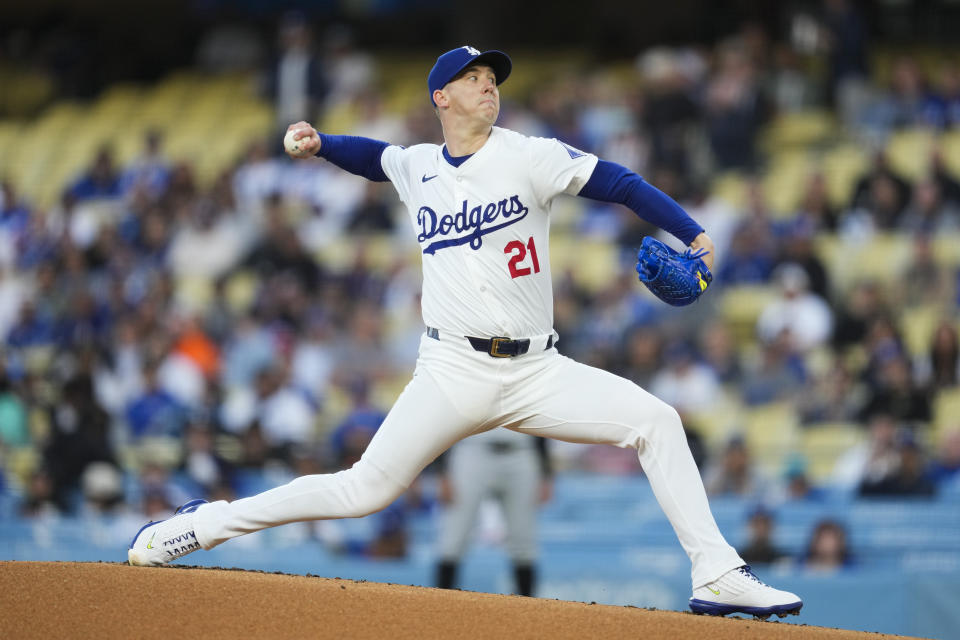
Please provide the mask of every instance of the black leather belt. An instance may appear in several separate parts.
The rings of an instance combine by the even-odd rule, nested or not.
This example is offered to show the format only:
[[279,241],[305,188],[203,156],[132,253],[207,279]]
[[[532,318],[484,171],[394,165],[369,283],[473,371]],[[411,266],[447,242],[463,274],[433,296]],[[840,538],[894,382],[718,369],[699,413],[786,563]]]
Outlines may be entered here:
[[[481,338],[469,336],[465,336],[475,350],[498,358],[519,356],[528,352],[530,347],[530,339],[512,339],[508,337]],[[428,337],[439,340],[439,330],[428,326],[426,332]],[[553,345],[553,335],[548,338],[544,351],[550,349]]]

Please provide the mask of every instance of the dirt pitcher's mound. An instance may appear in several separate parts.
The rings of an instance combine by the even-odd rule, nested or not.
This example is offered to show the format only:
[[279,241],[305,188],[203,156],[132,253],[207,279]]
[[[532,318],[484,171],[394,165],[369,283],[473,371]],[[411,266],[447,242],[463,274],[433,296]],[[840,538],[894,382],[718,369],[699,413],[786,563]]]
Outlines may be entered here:
[[60,563],[0,562],[0,638],[203,638],[350,638],[390,640],[442,638],[447,639],[602,638],[724,639],[819,638],[837,640],[845,638],[876,639],[894,636],[738,619],[720,619],[683,613],[416,587],[232,570],[205,569],[189,567],[137,568],[113,563]]

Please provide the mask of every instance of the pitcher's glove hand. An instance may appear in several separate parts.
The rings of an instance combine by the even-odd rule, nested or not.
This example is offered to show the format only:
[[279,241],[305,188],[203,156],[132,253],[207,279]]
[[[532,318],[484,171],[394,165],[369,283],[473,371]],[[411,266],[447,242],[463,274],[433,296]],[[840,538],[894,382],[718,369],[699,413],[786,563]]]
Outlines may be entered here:
[[673,306],[686,306],[698,299],[712,281],[712,274],[701,258],[708,253],[703,248],[694,253],[689,248],[682,254],[651,236],[646,236],[638,253],[638,262],[636,268],[639,278],[656,297]]

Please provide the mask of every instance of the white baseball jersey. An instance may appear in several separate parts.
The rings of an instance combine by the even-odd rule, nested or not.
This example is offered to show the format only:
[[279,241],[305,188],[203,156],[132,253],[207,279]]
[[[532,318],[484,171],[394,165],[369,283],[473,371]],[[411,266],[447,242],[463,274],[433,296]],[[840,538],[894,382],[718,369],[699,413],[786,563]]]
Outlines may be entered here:
[[423,144],[407,148],[392,145],[382,152],[382,166],[407,208],[423,254],[423,282],[422,309],[425,325],[461,335],[523,337],[550,334],[553,330],[553,304],[548,242],[549,214],[553,198],[562,193],[577,194],[589,179],[598,161],[597,156],[576,150],[554,139],[534,138],[495,126],[487,142],[458,168],[446,161],[439,145]]

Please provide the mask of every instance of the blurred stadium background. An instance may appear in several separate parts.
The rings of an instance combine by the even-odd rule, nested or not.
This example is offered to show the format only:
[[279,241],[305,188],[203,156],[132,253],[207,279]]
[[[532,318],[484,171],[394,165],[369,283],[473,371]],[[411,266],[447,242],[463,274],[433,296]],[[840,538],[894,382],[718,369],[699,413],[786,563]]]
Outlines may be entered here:
[[[552,248],[560,351],[629,377],[681,410],[719,522],[729,539],[776,584],[804,595],[803,623],[934,637],[957,637],[960,584],[960,51],[957,1],[671,2],[651,10],[630,2],[465,4],[426,0],[279,2],[206,0],[163,2],[12,0],[0,12],[0,559],[123,560],[128,539],[148,516],[161,517],[186,497],[240,497],[302,474],[341,469],[355,458],[410,375],[420,332],[418,250],[393,190],[342,173],[319,160],[294,163],[279,155],[280,133],[299,111],[324,132],[366,135],[402,144],[438,140],[441,131],[426,101],[425,76],[437,54],[462,43],[509,51],[516,67],[503,92],[502,125],[532,134],[553,136],[633,168],[681,202],[718,242],[717,278],[703,302],[681,311],[663,307],[636,282],[632,260],[647,227],[625,211],[571,198],[556,204]],[[620,451],[550,444],[557,486],[542,514],[541,596],[683,610],[689,593],[688,565],[635,460]],[[190,562],[430,585],[437,516],[437,472],[429,468],[407,495],[383,513],[356,521],[284,527],[239,539]],[[483,517],[464,574],[465,589],[510,592],[510,570],[501,548],[503,525],[493,509]]]

